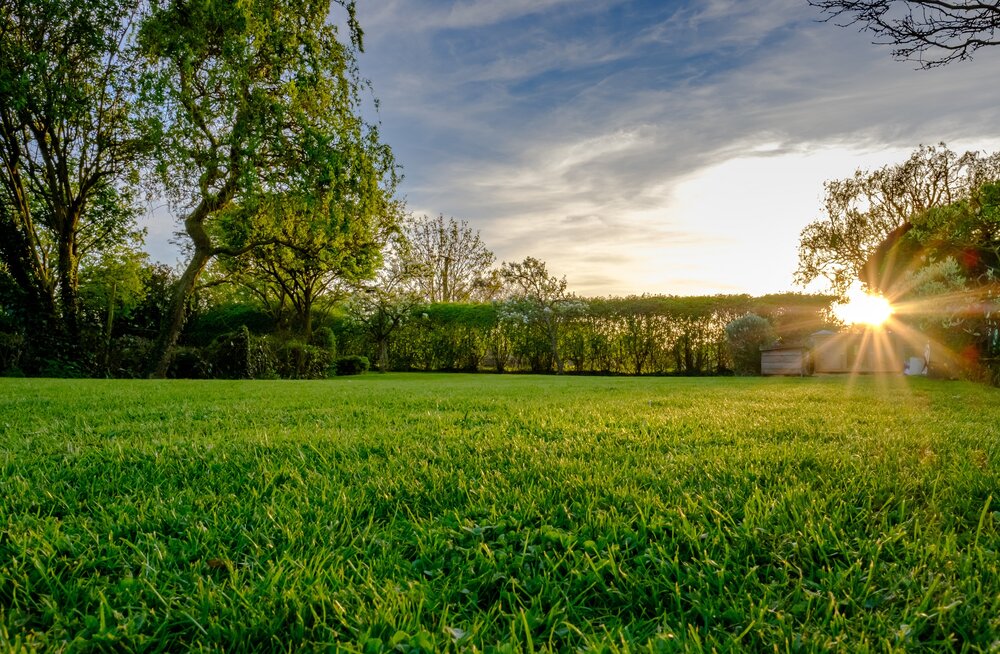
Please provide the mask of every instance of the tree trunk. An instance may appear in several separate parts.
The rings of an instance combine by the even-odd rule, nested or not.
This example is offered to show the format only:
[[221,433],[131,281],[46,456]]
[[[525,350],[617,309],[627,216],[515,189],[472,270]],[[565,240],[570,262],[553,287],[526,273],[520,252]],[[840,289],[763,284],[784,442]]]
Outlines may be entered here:
[[211,258],[210,249],[196,248],[194,254],[188,264],[182,276],[175,286],[170,305],[164,316],[159,336],[153,352],[152,360],[155,365],[151,372],[150,377],[162,379],[166,377],[171,358],[171,351],[178,339],[186,318],[187,301],[194,289],[198,279]]
[[558,336],[557,327],[554,321],[554,318],[550,318],[548,328],[551,348],[553,359],[556,365],[557,370],[557,374],[562,375],[564,372],[564,364],[558,350]]
[[388,364],[388,337],[383,337],[378,340],[378,367],[381,372],[386,372]]
[[111,373],[108,369],[114,320],[114,310],[117,287],[117,282],[113,282],[108,303],[105,328],[103,354],[103,367],[106,375]]
[[70,346],[75,350],[79,350],[80,342],[79,307],[77,265],[74,240],[71,232],[60,235],[60,241],[58,251],[59,294],[64,322]]
[[304,342],[308,344],[310,341],[312,333],[312,310],[313,300],[311,292],[307,290],[303,297],[302,312],[302,334]]
[[[21,360],[26,366],[26,372],[35,372],[34,367],[41,359],[49,357],[59,348],[58,343],[64,332],[50,284],[27,236],[23,221],[12,215],[0,213],[0,255],[22,298],[23,313],[21,319],[25,334],[25,344]],[[27,211],[26,205],[19,210]]]
[[164,316],[159,336],[153,352],[152,361],[155,365],[150,372],[150,378],[166,378],[171,356],[171,350],[176,343],[184,324],[187,300],[191,296],[198,280],[211,258],[220,252],[213,246],[211,238],[205,228],[204,221],[227,204],[235,194],[238,175],[231,170],[229,178],[216,195],[203,198],[185,219],[185,229],[194,246],[194,252],[181,278],[175,287],[170,306]]

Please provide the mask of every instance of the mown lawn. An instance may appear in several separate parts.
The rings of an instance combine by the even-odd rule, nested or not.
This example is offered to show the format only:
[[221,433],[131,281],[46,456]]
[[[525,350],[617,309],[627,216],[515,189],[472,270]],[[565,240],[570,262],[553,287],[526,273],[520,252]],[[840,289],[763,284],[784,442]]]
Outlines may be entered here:
[[770,651],[998,651],[1000,641],[1000,391],[972,384],[895,379],[705,379],[423,375],[369,375],[314,382],[0,380],[0,649],[59,651],[296,651],[573,651],[765,650]]

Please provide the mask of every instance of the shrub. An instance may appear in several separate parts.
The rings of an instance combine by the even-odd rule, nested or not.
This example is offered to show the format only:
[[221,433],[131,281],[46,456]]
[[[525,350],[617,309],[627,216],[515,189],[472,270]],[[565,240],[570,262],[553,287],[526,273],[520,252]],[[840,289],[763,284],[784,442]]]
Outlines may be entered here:
[[107,368],[108,374],[114,377],[137,378],[144,376],[153,350],[154,340],[131,335],[123,335],[113,341],[108,353]]
[[194,315],[184,330],[184,342],[196,345],[210,345],[220,339],[228,337],[244,328],[255,334],[264,334],[274,329],[274,321],[268,314],[252,306],[240,304],[223,304]]
[[182,379],[202,379],[211,378],[212,366],[204,354],[203,348],[193,347],[179,347],[174,350],[168,370],[168,377]]
[[217,378],[244,379],[253,379],[265,376],[274,368],[274,358],[263,339],[252,336],[247,326],[243,325],[235,331],[216,338],[206,350],[206,355],[211,367],[210,372],[211,376]]
[[278,375],[283,378],[304,379],[324,378],[328,376],[333,358],[332,352],[328,349],[307,344],[297,340],[279,341],[272,339],[271,344],[275,369]]
[[749,313],[728,323],[725,328],[728,343],[733,359],[733,366],[736,373],[745,375],[760,374],[761,357],[760,348],[775,342],[775,332],[770,322],[754,313]]
[[323,326],[314,330],[309,341],[309,345],[325,349],[334,352],[336,348],[336,339],[333,330],[329,327]]
[[44,359],[38,373],[41,377],[54,378],[83,378],[88,376],[86,372],[77,362],[66,360],[59,358],[53,359]]
[[352,355],[337,358],[335,362],[335,368],[337,376],[353,375],[362,374],[370,369],[370,362],[368,358],[364,356]]

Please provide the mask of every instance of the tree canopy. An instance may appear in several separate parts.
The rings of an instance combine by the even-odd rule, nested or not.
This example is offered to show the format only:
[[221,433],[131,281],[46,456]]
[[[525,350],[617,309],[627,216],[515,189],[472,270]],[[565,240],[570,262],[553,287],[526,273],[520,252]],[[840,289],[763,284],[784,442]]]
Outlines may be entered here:
[[825,278],[836,292],[844,292],[855,280],[862,280],[866,263],[895,230],[908,227],[909,219],[932,208],[947,205],[967,197],[984,182],[1000,179],[1000,152],[988,156],[978,152],[957,153],[940,144],[936,146],[921,146],[904,162],[871,170],[858,169],[851,178],[830,181],[825,184],[824,217],[809,224],[801,232],[799,244],[799,262],[795,277],[797,283],[804,285],[818,278]]
[[56,337],[61,351],[75,348],[79,337],[79,267],[82,256],[129,241],[133,237],[135,212],[127,186],[134,185],[136,168],[148,146],[148,136],[135,119],[136,58],[131,39],[139,13],[139,3],[128,0],[74,3],[61,0],[10,0],[0,10],[0,158],[0,254],[7,272],[20,292],[28,343],[45,350]]

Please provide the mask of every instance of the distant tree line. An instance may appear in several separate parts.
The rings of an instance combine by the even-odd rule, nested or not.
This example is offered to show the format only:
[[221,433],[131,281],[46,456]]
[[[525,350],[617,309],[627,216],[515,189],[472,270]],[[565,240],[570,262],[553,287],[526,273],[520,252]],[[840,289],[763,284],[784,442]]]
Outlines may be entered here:
[[[413,306],[389,341],[383,357],[356,318],[347,317],[335,329],[345,347],[370,354],[390,370],[471,371],[641,375],[645,374],[710,375],[735,373],[732,340],[727,337],[726,324],[750,313],[773,326],[773,336],[801,343],[813,332],[828,326],[827,311],[833,298],[828,296],[785,294],[755,298],[745,295],[690,297],[662,296],[636,296],[621,298],[568,298],[549,305],[535,297],[517,296],[489,303],[420,304]],[[753,372],[754,363],[738,367],[738,372]]]
[[[387,236],[374,278],[348,284],[340,274],[314,275],[315,285],[295,282],[305,269],[293,254],[282,260],[275,249],[246,253],[237,267],[228,256],[216,259],[185,306],[185,321],[166,368],[167,377],[312,378],[363,371],[370,366],[380,370],[565,373],[576,374],[655,374],[708,375],[754,372],[760,338],[749,345],[727,335],[727,324],[750,315],[769,326],[767,341],[779,338],[801,341],[827,324],[831,296],[788,294],[753,298],[747,295],[693,297],[639,296],[620,298],[579,298],[568,291],[566,280],[550,274],[545,263],[532,257],[495,266],[495,258],[469,224],[451,218],[407,217]],[[30,372],[37,374],[83,374],[132,377],[145,376],[182,273],[146,263],[140,255],[86,271],[82,296],[88,323],[96,326],[86,369],[55,362]],[[10,321],[0,335],[0,366],[9,371],[18,370],[25,357],[24,338]]]

